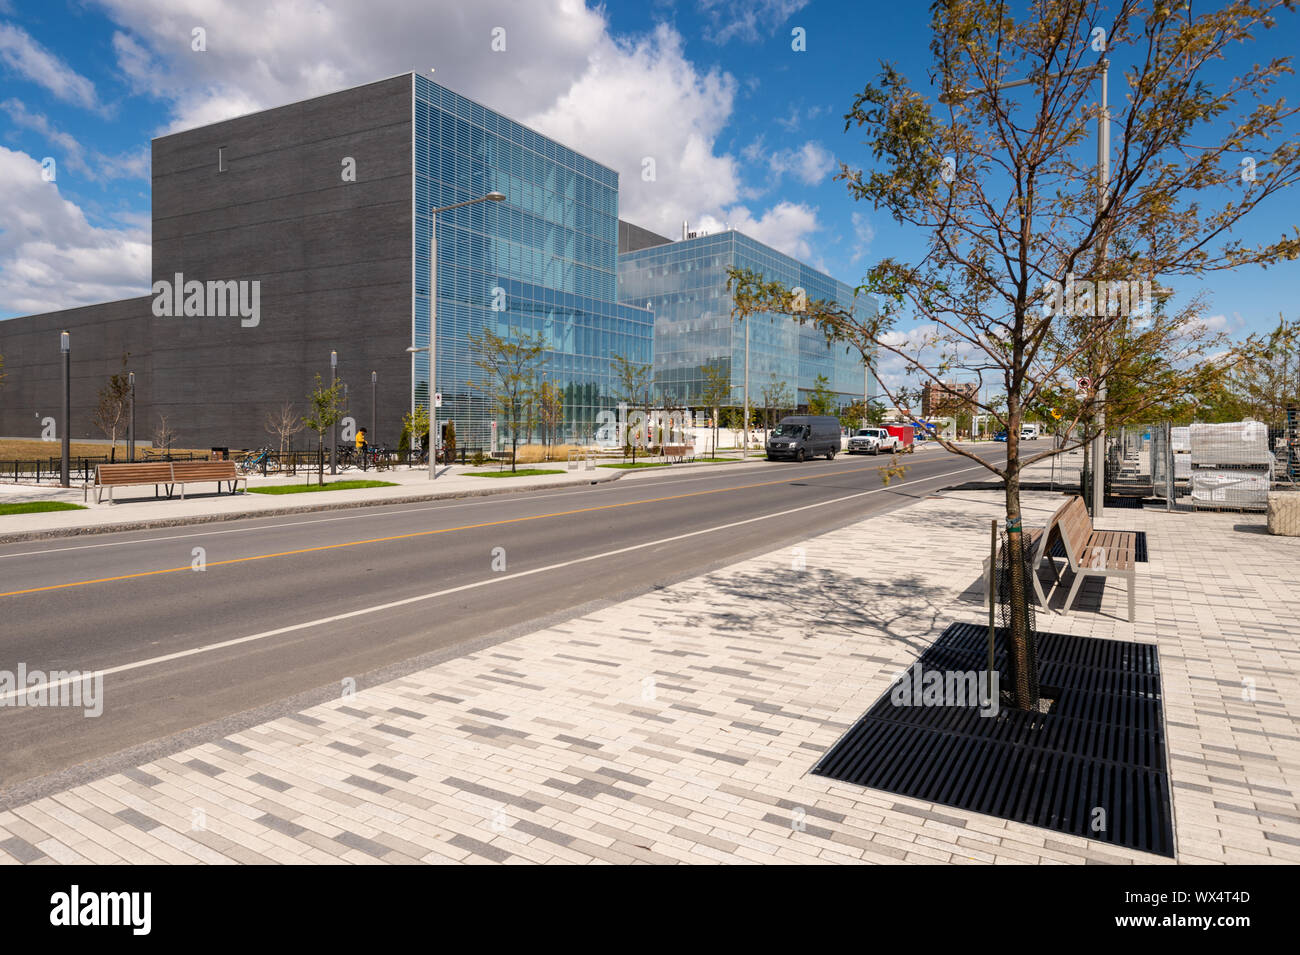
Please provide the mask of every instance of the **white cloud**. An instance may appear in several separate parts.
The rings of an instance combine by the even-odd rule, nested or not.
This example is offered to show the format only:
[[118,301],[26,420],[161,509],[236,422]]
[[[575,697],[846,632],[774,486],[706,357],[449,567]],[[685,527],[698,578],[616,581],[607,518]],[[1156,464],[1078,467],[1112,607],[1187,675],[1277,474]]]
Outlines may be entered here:
[[101,182],[117,179],[141,179],[148,181],[150,177],[151,152],[145,145],[117,156],[108,156],[93,150],[89,151],[73,136],[56,128],[43,114],[30,112],[17,98],[0,102],[0,109],[7,113],[14,125],[34,131],[62,150],[62,155],[53,157],[62,167],[82,175],[90,181]]
[[728,210],[722,220],[709,214],[699,221],[699,227],[705,231],[714,232],[729,228],[735,229],[788,255],[806,262],[813,258],[808,236],[819,229],[815,210],[806,205],[783,201],[769,209],[756,218],[746,206],[735,206]]
[[[150,90],[171,103],[172,115],[164,130],[173,131],[311,97],[414,70],[429,76],[457,91],[517,120],[550,106],[585,69],[591,53],[605,41],[606,23],[602,12],[575,0],[484,0],[471,4],[450,0],[413,4],[405,0],[368,0],[364,3],[307,3],[300,0],[267,0],[256,4],[205,0],[98,0],[121,29],[113,39],[119,67],[138,91]],[[191,50],[191,32],[198,26],[206,31],[206,52]],[[493,52],[492,43],[494,28],[504,29],[505,51]]]
[[[714,70],[702,75],[683,57],[681,36],[662,23],[652,34],[633,43],[606,42],[592,54],[588,69],[553,106],[528,118],[530,125],[620,171],[620,215],[642,226],[671,235],[682,219],[695,220],[706,214],[721,215],[725,207],[739,199],[741,188],[738,165],[733,156],[718,154],[714,145],[732,110],[736,82],[728,75]],[[647,160],[653,162],[652,179],[647,172]]]
[[0,178],[8,189],[5,227],[0,233],[0,312],[19,315],[30,314],[148,294],[150,285],[151,251],[149,228],[136,222],[117,229],[94,227],[77,205],[60,196],[57,183],[42,180],[40,162],[27,154],[0,147]]
[[773,153],[769,158],[768,163],[773,173],[779,176],[788,173],[794,174],[804,184],[812,186],[817,185],[835,167],[835,160],[832,154],[817,142],[809,141],[798,149],[790,148]]
[[[402,0],[369,0],[364,4],[303,5],[295,0],[270,0],[258,6],[230,5],[213,15],[206,0],[99,0],[122,28],[114,40],[120,68],[137,89],[157,90],[171,102],[172,115],[163,130],[188,128],[416,69],[466,96],[540,130],[620,172],[620,215],[647,228],[676,236],[682,220],[725,219],[755,221],[747,209],[733,207],[755,195],[743,185],[737,158],[718,147],[718,139],[730,119],[737,90],[735,77],[718,69],[701,70],[684,56],[682,37],[668,24],[630,40],[611,36],[603,10],[575,0],[481,0],[472,5],[450,0],[412,5]],[[195,25],[207,28],[207,53],[191,52],[189,38]],[[756,222],[789,221],[788,211],[766,210]],[[822,157],[811,152],[797,173],[809,176]],[[740,19],[758,24],[774,12],[755,8]],[[492,51],[493,28],[504,28],[505,52]],[[654,160],[654,179],[643,179],[646,158]]]
[[852,212],[851,219],[855,239],[853,251],[850,258],[850,263],[857,263],[869,249],[875,237],[875,230],[866,214],[858,212]]
[[[900,388],[915,392],[932,379],[929,375],[915,369],[904,357],[913,359],[921,368],[946,380],[959,381],[976,381],[976,374],[960,366],[965,362],[977,361],[980,354],[975,347],[964,341],[949,341],[953,336],[952,332],[932,322],[883,332],[880,341],[901,351],[900,355],[881,347],[878,352],[877,377],[897,396]],[[945,360],[954,355],[962,357],[947,370],[941,371]],[[997,384],[986,372],[984,385]],[[918,401],[913,409],[917,414],[921,410]]]
[[724,44],[736,38],[746,42],[757,42],[765,35],[770,35],[793,14],[805,7],[810,0],[698,0],[698,8],[709,17],[710,25],[705,31],[705,38],[717,44]]
[[92,82],[75,71],[19,27],[9,24],[0,24],[0,61],[30,81],[43,87],[61,100],[92,109],[97,107],[96,91]]

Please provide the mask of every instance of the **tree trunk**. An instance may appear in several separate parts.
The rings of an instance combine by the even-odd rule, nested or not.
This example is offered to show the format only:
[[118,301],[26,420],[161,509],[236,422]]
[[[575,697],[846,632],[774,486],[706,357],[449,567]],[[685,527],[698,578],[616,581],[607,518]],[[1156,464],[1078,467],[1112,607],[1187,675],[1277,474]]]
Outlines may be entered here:
[[1028,563],[1025,558],[1026,539],[1023,530],[1020,503],[1020,481],[1018,455],[1019,432],[1019,416],[1013,412],[1009,416],[1007,437],[1008,443],[1007,476],[1005,486],[1009,572],[1007,581],[1009,613],[1007,640],[1007,656],[1013,707],[1029,711],[1038,707],[1039,693],[1036,651],[1030,641],[1028,605],[1030,582],[1027,577]]

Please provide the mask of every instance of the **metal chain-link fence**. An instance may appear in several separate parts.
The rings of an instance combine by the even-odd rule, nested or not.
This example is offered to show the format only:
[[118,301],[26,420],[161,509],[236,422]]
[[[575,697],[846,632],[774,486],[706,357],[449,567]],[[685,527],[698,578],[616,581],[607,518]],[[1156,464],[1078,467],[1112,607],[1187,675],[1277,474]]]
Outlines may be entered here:
[[1107,494],[1118,501],[1126,498],[1141,499],[1173,509],[1202,508],[1265,510],[1269,489],[1300,484],[1300,444],[1297,433],[1297,414],[1289,413],[1285,425],[1273,426],[1250,420],[1236,422],[1177,425],[1167,422],[1116,429],[1107,435]]

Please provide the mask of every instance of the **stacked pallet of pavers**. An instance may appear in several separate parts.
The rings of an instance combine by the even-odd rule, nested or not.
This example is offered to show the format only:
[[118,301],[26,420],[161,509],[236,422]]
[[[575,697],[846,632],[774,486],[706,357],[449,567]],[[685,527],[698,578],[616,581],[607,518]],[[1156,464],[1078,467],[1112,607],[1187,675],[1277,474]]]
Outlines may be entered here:
[[1268,446],[1268,427],[1261,422],[1249,420],[1220,424],[1194,424],[1190,426],[1191,496],[1194,506],[1265,509],[1272,475],[1273,457]]

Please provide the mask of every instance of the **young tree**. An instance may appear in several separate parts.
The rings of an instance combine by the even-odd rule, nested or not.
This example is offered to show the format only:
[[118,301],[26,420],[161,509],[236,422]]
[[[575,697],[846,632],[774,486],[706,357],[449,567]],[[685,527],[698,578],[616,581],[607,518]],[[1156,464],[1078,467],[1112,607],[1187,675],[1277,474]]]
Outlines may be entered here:
[[445,428],[443,440],[443,457],[445,462],[452,463],[455,457],[457,446],[456,433],[454,421],[448,420]]
[[710,456],[717,456],[717,439],[721,407],[730,400],[733,389],[729,368],[722,363],[718,362],[704,366],[702,370],[704,381],[701,397],[704,406],[711,409],[713,445]]
[[481,373],[481,380],[469,382],[471,386],[489,396],[491,413],[501,417],[511,440],[511,472],[515,471],[520,432],[532,427],[534,410],[533,387],[535,366],[544,352],[544,342],[538,336],[518,334],[517,329],[512,337],[500,335],[485,327],[480,333],[471,333],[469,337],[475,365]]
[[[413,412],[409,412],[403,415],[403,426],[399,446],[399,452],[409,452],[412,448],[414,440],[423,440],[423,436],[430,434],[431,424],[428,408],[421,404],[417,404]],[[427,447],[422,449],[428,451]]]
[[[1291,71],[1285,59],[1251,67],[1226,84],[1202,73],[1259,29],[1270,27],[1282,2],[1234,0],[1197,16],[1184,4],[1123,3],[1111,14],[1096,0],[1039,0],[1020,21],[994,0],[953,0],[931,6],[933,67],[945,104],[938,107],[889,65],[854,101],[845,128],[862,128],[875,165],[865,170],[840,167],[850,192],[926,236],[925,256],[915,265],[887,258],[871,269],[860,291],[879,296],[880,312],[863,319],[829,301],[804,304],[779,284],[733,269],[729,284],[749,312],[782,311],[815,323],[832,341],[895,354],[911,374],[937,383],[955,367],[1001,385],[1008,401],[1004,413],[974,401],[1008,431],[1005,463],[943,441],[949,451],[978,461],[1003,482],[1010,567],[1011,634],[1008,646],[1014,706],[1037,707],[1036,664],[1029,651],[1020,475],[1023,468],[1090,438],[1103,411],[1111,425],[1142,420],[1149,408],[1187,391],[1207,355],[1224,341],[1206,330],[1199,298],[1172,312],[1153,301],[1159,281],[1248,265],[1263,265],[1300,255],[1300,235],[1250,245],[1238,229],[1249,212],[1300,178],[1300,141],[1288,127],[1298,108],[1268,98],[1278,78]],[[1042,409],[1051,397],[1076,439],[1023,458],[1018,433],[1027,411]],[[1118,107],[1103,111],[1089,96],[1109,55],[1135,65],[1119,75]],[[1109,175],[1089,171],[1090,121],[1100,117],[1116,142],[1102,151]],[[1102,396],[1099,382],[1114,387],[1117,372],[1129,378],[1131,399],[1121,408]],[[919,323],[918,336],[896,334],[905,317]],[[1147,301],[1133,308],[1134,283]],[[1076,399],[1075,377],[1089,379]]]
[[823,374],[819,374],[815,380],[814,388],[809,392],[808,401],[809,413],[815,415],[830,415],[834,413],[838,405],[837,396],[829,387],[829,379]]
[[1287,407],[1300,404],[1300,347],[1296,346],[1300,333],[1300,321],[1289,322],[1279,315],[1279,325],[1261,340],[1251,359],[1238,365],[1231,376],[1226,389],[1241,410],[1233,418],[1248,417],[1280,427],[1285,421]]
[[538,418],[541,426],[543,440],[549,460],[551,447],[555,441],[563,417],[564,397],[562,390],[555,383],[543,380],[538,392],[536,402]]
[[98,401],[93,416],[93,421],[111,443],[111,457],[115,458],[116,441],[119,434],[126,424],[127,411],[130,399],[130,388],[127,368],[128,358],[125,354],[122,359],[122,369],[119,373],[112,375],[98,393]]
[[769,381],[762,386],[760,393],[760,400],[762,401],[764,418],[764,444],[767,439],[774,415],[779,416],[781,412],[793,406],[793,394],[784,380],[772,373]]
[[[619,354],[613,354],[614,387],[616,400],[627,405],[629,422],[633,411],[643,411],[647,418],[646,429],[647,445],[653,443],[648,420],[652,405],[653,375],[653,365],[636,363]],[[633,464],[636,459],[636,443],[631,434],[626,437],[626,444],[631,446]]]
[[153,431],[152,443],[155,448],[161,448],[165,456],[170,456],[171,450],[177,439],[177,433],[170,427],[166,415],[159,413],[159,425]]
[[290,449],[293,436],[303,430],[305,426],[303,421],[297,412],[292,402],[286,400],[278,411],[265,413],[265,430],[278,438],[279,451],[281,455],[286,455]]
[[328,387],[324,385],[320,375],[316,374],[312,391],[308,394],[309,412],[302,420],[305,427],[318,435],[318,484],[323,486],[323,474],[324,460],[323,443],[325,434],[337,423],[344,414],[345,406],[342,396],[343,392],[343,383],[341,379],[337,379]]

